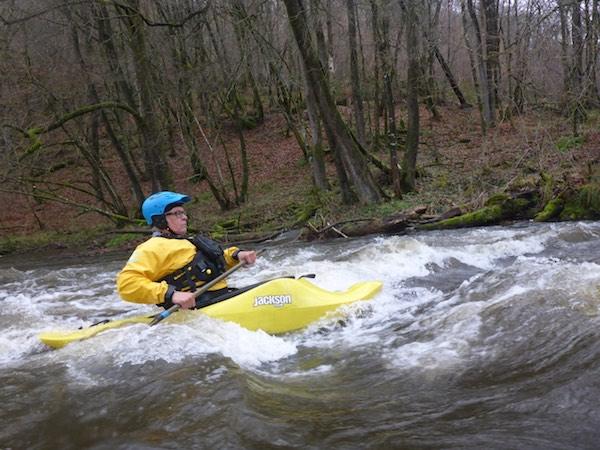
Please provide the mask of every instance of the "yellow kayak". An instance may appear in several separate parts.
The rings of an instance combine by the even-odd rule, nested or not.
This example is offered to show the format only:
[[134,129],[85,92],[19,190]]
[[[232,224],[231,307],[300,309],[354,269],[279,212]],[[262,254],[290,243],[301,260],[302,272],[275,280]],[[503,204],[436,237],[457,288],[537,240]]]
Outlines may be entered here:
[[[169,316],[163,323],[180,322],[198,314],[204,314],[213,318],[234,322],[250,330],[262,330],[271,334],[280,334],[300,329],[325,316],[328,312],[333,311],[342,305],[372,298],[381,290],[382,283],[378,281],[359,282],[342,291],[327,291],[315,285],[306,279],[278,278],[264,283],[228,299],[184,314],[178,313]],[[72,342],[86,339],[107,330],[138,323],[150,324],[154,316],[138,316],[119,320],[109,321],[74,331],[48,331],[40,334],[39,339],[45,344],[54,348],[60,348]]]

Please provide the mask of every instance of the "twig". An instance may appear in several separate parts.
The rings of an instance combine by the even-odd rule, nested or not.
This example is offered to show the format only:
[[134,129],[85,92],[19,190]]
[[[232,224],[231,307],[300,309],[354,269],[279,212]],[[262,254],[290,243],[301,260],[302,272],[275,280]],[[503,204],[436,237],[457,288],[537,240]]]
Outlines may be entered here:
[[330,228],[334,231],[340,235],[345,238],[348,238],[348,236],[334,226],[332,225],[330,225]]
[[336,229],[336,227],[350,223],[353,223],[369,221],[373,220],[364,218],[362,219],[354,219],[342,221],[337,222],[333,224],[327,223],[328,226],[325,227],[320,230],[319,231],[315,230],[317,233],[322,234],[331,229],[343,235],[346,237],[342,232]]

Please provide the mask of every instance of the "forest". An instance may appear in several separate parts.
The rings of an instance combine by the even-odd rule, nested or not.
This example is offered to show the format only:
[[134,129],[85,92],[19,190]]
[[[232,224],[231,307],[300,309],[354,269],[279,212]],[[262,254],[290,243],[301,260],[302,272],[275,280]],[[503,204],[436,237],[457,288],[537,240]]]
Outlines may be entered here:
[[[83,229],[141,227],[139,205],[153,191],[176,190],[192,194],[195,226],[220,238],[303,225],[317,237],[406,228],[416,216],[420,225],[470,213],[478,225],[516,217],[541,220],[600,219],[600,93],[598,88],[599,0],[3,0],[0,4],[0,159],[1,190],[0,233],[5,236]],[[355,224],[375,219],[401,224],[363,229]],[[500,214],[491,219],[476,216],[486,209]]]

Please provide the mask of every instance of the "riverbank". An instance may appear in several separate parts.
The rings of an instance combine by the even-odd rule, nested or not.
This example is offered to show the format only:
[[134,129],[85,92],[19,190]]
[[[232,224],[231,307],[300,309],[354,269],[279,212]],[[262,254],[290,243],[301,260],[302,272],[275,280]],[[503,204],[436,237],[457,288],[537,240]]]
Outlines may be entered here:
[[[325,239],[356,234],[356,228],[362,228],[365,232],[401,232],[403,228],[434,222],[438,219],[481,210],[499,194],[512,199],[526,192],[535,193],[535,215],[555,200],[567,197],[587,199],[593,210],[600,201],[600,190],[589,189],[580,195],[581,188],[600,183],[600,117],[591,114],[578,137],[571,136],[568,120],[551,111],[537,111],[502,122],[485,137],[481,137],[477,112],[473,109],[463,110],[450,106],[441,109],[441,120],[432,120],[424,110],[422,114],[422,134],[418,163],[417,191],[398,199],[391,199],[376,205],[342,205],[335,184],[330,192],[316,192],[312,186],[309,167],[293,137],[285,134],[284,122],[276,113],[268,117],[265,123],[246,133],[251,170],[249,199],[242,206],[226,211],[220,211],[205,183],[193,184],[184,178],[177,182],[176,189],[192,194],[194,200],[189,208],[192,231],[201,231],[225,243],[258,241],[288,229],[304,229],[303,239]],[[0,240],[0,254],[15,254],[35,251],[83,254],[94,254],[131,249],[149,235],[144,223],[117,230],[110,222],[91,214],[82,215],[75,209],[52,203],[32,204],[31,200],[11,199],[3,194],[2,203],[21,206],[1,213],[3,236]],[[171,161],[175,172],[186,173],[187,157],[180,151]],[[568,220],[594,217],[561,214],[548,214],[547,220]],[[401,227],[379,228],[375,224],[401,218]],[[386,161],[387,154],[383,148],[376,156]],[[510,221],[513,217],[504,213],[498,221]],[[475,225],[496,223],[489,220]],[[514,218],[533,217],[516,214]],[[382,175],[374,173],[382,181]]]

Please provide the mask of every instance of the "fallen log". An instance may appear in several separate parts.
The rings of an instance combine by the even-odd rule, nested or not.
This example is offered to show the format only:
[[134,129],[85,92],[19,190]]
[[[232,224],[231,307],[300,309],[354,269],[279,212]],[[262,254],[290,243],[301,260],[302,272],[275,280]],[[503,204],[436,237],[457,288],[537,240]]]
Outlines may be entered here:
[[445,219],[417,225],[415,229],[424,230],[431,230],[461,228],[480,226],[486,226],[499,224],[505,221],[513,220],[532,219],[539,210],[539,196],[537,191],[531,190],[525,192],[517,193],[514,197],[507,194],[498,194],[494,195],[487,200],[484,207],[474,211]]
[[419,206],[409,211],[405,211],[383,218],[365,219],[361,219],[342,221],[332,224],[328,223],[325,227],[318,229],[313,225],[307,224],[308,230],[305,237],[308,240],[315,240],[342,237],[346,238],[363,236],[373,234],[393,234],[402,232],[408,228],[413,226],[423,220],[423,215],[427,210],[427,206]]

